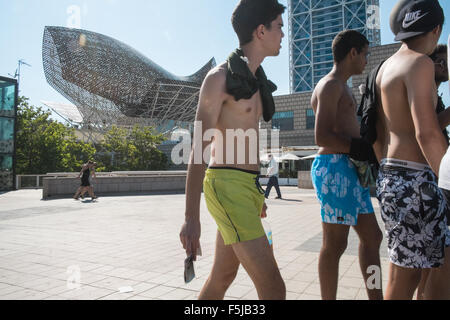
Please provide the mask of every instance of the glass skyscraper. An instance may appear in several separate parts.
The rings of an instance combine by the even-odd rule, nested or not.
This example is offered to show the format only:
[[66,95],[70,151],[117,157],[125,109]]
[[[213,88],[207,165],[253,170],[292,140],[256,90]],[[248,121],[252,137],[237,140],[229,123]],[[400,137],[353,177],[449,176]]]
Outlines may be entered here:
[[334,38],[341,30],[352,29],[356,30],[367,36],[371,46],[380,45],[379,0],[288,0],[289,14],[290,69],[290,89],[291,93],[312,91],[319,80],[333,68],[333,61],[331,45]]

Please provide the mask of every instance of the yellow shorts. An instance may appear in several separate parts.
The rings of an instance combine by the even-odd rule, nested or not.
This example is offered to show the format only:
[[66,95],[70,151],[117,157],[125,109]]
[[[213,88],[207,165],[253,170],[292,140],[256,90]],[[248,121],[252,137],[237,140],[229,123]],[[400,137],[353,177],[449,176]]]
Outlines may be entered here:
[[252,240],[256,239],[265,235],[260,216],[264,201],[264,191],[259,184],[258,177],[258,172],[249,171],[231,168],[222,168],[214,167],[207,169],[203,185],[204,194],[207,206],[209,211],[216,222],[220,233],[224,241],[225,245]]

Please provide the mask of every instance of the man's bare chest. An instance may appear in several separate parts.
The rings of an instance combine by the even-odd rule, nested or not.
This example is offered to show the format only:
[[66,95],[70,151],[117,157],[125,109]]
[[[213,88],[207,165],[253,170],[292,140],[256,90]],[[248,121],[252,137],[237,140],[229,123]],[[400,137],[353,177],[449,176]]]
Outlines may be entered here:
[[341,116],[345,117],[352,116],[356,116],[356,108],[357,106],[356,101],[351,92],[346,91],[339,100],[337,108],[337,117]]
[[261,97],[259,91],[253,95],[250,99],[240,99],[239,101],[235,101],[233,97],[228,98],[224,105],[224,112],[231,116],[235,117],[239,120],[250,119],[259,119],[262,114],[262,102]]

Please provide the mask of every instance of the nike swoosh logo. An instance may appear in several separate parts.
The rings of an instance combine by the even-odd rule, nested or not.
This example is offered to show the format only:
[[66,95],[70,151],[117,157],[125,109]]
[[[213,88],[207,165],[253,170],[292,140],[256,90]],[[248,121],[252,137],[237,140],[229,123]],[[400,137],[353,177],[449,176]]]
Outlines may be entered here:
[[404,29],[406,29],[410,26],[415,23],[422,18],[428,14],[428,12],[424,14],[423,15],[416,18],[412,21],[410,22],[405,22],[404,20],[402,25]]

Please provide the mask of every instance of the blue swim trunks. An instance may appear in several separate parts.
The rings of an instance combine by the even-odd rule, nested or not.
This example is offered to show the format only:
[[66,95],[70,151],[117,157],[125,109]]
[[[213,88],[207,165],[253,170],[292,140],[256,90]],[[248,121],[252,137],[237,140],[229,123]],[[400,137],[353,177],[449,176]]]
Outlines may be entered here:
[[374,211],[371,201],[369,189],[362,187],[359,181],[356,168],[347,154],[328,154],[326,155],[318,155],[315,159],[312,165],[311,172],[312,182],[316,191],[318,199],[321,205],[322,222],[336,224],[341,224],[353,226],[357,224],[357,219],[359,214],[366,214],[373,213]]

